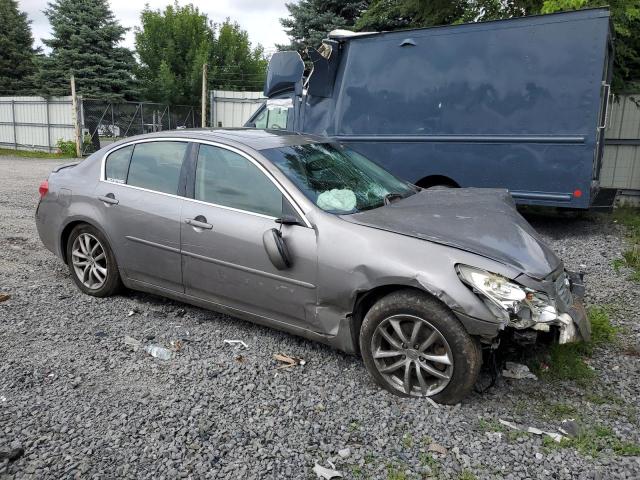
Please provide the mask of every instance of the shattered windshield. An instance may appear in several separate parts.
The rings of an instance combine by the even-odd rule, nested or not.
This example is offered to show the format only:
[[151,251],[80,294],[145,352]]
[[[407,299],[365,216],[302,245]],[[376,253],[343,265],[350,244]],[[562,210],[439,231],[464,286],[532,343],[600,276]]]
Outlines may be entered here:
[[333,213],[346,214],[376,208],[397,199],[409,196],[416,192],[416,188],[394,176],[376,164],[351,149],[337,144],[325,143],[321,144],[308,144],[263,150],[261,153],[277,166],[303,193],[321,209]]

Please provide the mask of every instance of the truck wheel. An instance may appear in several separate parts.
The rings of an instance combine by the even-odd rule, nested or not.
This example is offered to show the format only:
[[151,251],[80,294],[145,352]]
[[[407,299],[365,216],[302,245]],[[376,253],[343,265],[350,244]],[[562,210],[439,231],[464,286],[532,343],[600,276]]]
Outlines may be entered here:
[[77,225],[72,231],[67,242],[67,250],[66,254],[69,268],[72,278],[80,290],[89,295],[100,297],[111,296],[121,288],[121,282],[115,258],[105,237],[100,231],[88,224]]
[[360,331],[360,347],[365,366],[377,384],[394,394],[405,397],[430,397],[439,403],[454,404],[460,401],[471,391],[478,377],[482,359],[481,350],[477,341],[470,336],[450,310],[435,299],[425,293],[414,290],[400,290],[383,297],[367,312]]
[[441,190],[455,188],[454,186],[444,184],[440,184],[438,185],[433,185],[426,188],[426,189],[431,190]]

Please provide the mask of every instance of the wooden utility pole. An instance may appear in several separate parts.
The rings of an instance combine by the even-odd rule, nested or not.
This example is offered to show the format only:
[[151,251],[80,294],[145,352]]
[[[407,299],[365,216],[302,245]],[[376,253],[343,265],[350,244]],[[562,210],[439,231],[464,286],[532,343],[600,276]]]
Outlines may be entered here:
[[81,135],[80,122],[78,112],[78,102],[76,92],[75,79],[74,75],[71,75],[71,87],[73,118],[75,132],[76,154],[78,158],[82,158],[82,150]]
[[202,87],[201,110],[201,123],[202,128],[206,128],[207,94],[207,63],[203,64],[202,77]]

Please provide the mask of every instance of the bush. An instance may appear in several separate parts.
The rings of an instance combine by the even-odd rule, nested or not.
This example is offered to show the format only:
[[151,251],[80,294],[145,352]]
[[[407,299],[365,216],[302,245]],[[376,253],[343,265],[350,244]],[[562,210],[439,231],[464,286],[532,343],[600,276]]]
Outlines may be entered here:
[[69,157],[76,158],[76,143],[73,141],[66,141],[62,139],[59,139],[56,144],[56,145],[59,150],[61,155],[65,157]]

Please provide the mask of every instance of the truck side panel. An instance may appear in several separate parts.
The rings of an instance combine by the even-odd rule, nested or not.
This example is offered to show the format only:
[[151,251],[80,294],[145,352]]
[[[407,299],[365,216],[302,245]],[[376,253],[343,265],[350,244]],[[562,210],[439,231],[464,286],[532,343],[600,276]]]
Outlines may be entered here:
[[307,95],[303,109],[303,131],[328,135],[350,144],[401,177],[416,183],[431,176],[447,177],[460,186],[508,187],[519,202],[585,208],[589,207],[592,183],[597,177],[594,166],[599,118],[603,96],[602,80],[609,30],[609,18],[607,10],[590,10],[566,14],[533,17],[496,22],[389,33],[351,39],[343,43],[333,98],[320,98]]

